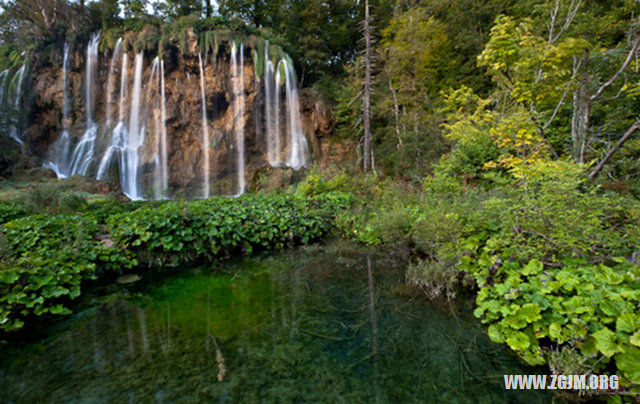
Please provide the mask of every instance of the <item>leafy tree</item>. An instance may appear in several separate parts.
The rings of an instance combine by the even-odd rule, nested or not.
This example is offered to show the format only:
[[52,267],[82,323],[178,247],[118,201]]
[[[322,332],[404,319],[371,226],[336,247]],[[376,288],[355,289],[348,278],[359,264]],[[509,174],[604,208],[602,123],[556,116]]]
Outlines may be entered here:
[[[551,151],[557,154],[569,154],[579,164],[599,155],[601,146],[610,143],[608,151],[589,176],[594,178],[618,148],[640,127],[640,122],[635,119],[636,87],[625,83],[636,82],[639,77],[633,66],[640,47],[640,36],[636,21],[631,19],[633,8],[628,2],[621,2],[615,13],[602,11],[595,2],[568,1],[557,0],[543,3],[547,11],[546,18],[539,16],[537,20],[523,20],[519,22],[504,16],[498,18],[486,47],[479,59],[479,65],[487,67],[503,94],[529,113],[526,118],[535,123],[543,142],[555,144]],[[605,32],[595,28],[599,25],[611,26],[613,20],[617,27]],[[550,139],[547,130],[556,132],[556,139]],[[539,26],[547,26],[546,30],[540,30]]]
[[219,2],[219,12],[225,18],[239,18],[250,24],[268,29],[291,45],[289,52],[293,58],[301,63],[298,67],[301,82],[314,82],[326,75],[337,75],[343,73],[343,65],[354,60],[358,47],[358,22],[364,18],[361,9],[356,0],[312,0],[308,1],[296,0],[254,0],[249,2],[234,0],[224,0]]
[[[207,10],[201,1],[195,0],[166,0],[159,6],[161,9],[161,13],[170,17],[174,19],[184,16],[195,14],[201,15],[200,14]],[[209,13],[211,12],[209,9]]]
[[67,3],[61,0],[4,0],[0,3],[4,11],[1,16],[2,24],[0,24],[0,31],[4,40],[12,42],[22,36],[43,36],[51,32],[55,23],[58,22],[60,14]]
[[119,15],[120,11],[119,2],[118,0],[103,0],[99,2],[101,13],[103,29],[114,27],[120,20]]
[[382,33],[380,58],[382,63],[376,88],[376,117],[386,117],[385,124],[377,129],[385,135],[382,148],[387,156],[387,163],[395,166],[397,171],[406,173],[433,160],[436,154],[440,152],[437,123],[439,119],[435,117],[438,94],[447,84],[449,79],[447,72],[450,66],[452,47],[442,23],[431,16],[428,8],[416,7],[396,14]]
[[124,13],[125,18],[140,18],[146,14],[146,8],[147,0],[121,0],[121,2]]

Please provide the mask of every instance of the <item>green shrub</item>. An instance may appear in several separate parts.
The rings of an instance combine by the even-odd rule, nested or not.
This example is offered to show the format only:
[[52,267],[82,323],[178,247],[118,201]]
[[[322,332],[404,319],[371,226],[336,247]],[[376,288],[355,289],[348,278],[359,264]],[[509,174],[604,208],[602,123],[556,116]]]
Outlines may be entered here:
[[9,331],[21,328],[24,324],[25,320],[31,316],[54,315],[64,315],[72,312],[65,305],[67,300],[74,299],[79,296],[82,282],[87,279],[95,279],[95,264],[90,262],[75,250],[71,248],[63,248],[24,254],[15,261],[0,266],[0,329]]
[[518,182],[513,189],[488,199],[481,206],[487,216],[497,218],[493,225],[466,235],[458,243],[459,255],[458,268],[472,278],[479,288],[475,313],[487,325],[490,338],[494,341],[506,344],[530,364],[548,364],[556,368],[571,369],[579,367],[587,372],[617,372],[621,377],[621,384],[637,391],[640,381],[640,268],[624,259],[638,247],[638,203],[616,195],[601,194],[598,189],[589,189],[583,180],[581,167],[568,163],[533,163],[515,172]]
[[0,203],[0,224],[8,222],[12,220],[26,215],[27,213],[23,207],[19,205],[4,203]]
[[462,233],[462,225],[461,221],[456,213],[452,211],[450,206],[438,203],[430,206],[423,204],[419,206],[418,211],[414,216],[411,225],[411,240],[414,247],[420,254],[434,257],[439,250],[449,246],[455,245]]
[[418,287],[425,295],[428,299],[432,300],[442,296],[451,299],[455,297],[455,291],[454,287],[457,280],[457,271],[452,262],[441,260],[420,260],[409,265],[407,269],[406,278],[408,284]]
[[28,190],[24,196],[19,202],[21,202],[25,210],[34,213],[40,213],[47,212],[55,214],[58,213],[75,213],[84,209],[87,204],[84,192],[79,192],[68,190],[68,182],[57,182],[53,183],[40,184]]
[[609,256],[629,253],[640,244],[638,236],[638,221],[633,212],[638,210],[638,203],[613,194],[605,195],[599,194],[597,189],[587,189],[581,168],[570,163],[556,162],[550,166],[544,163],[534,164],[517,173],[520,185],[503,199],[501,205],[495,208],[501,211],[500,218],[504,230],[499,235],[499,242],[517,258],[526,261],[536,257],[547,263],[557,262],[563,257],[583,257],[593,261]]
[[[539,260],[533,260],[522,266],[516,262],[506,262],[487,272],[481,269],[472,272],[481,286],[476,302],[478,306],[474,313],[489,325],[488,334],[493,341],[505,343],[531,364],[545,364],[550,342],[563,347],[577,346],[581,350],[582,360],[590,370],[604,371],[609,363],[615,364],[621,377],[621,385],[640,385],[640,289],[640,268],[626,262],[624,258],[618,258],[610,264],[588,265],[585,260],[567,260],[563,268],[545,268]],[[492,262],[480,257],[478,267],[468,260],[462,267],[477,268],[485,267]]]
[[8,331],[20,328],[28,318],[35,316],[50,315],[63,315],[70,312],[67,302],[78,297],[83,283],[100,275],[104,270],[119,271],[123,268],[130,268],[138,263],[131,258],[131,254],[124,250],[106,246],[95,240],[93,236],[101,231],[100,226],[93,220],[77,216],[55,215],[34,215],[19,218],[4,224],[2,228],[2,240],[3,248],[0,254],[2,261],[0,268],[0,329]]
[[338,174],[326,180],[315,165],[306,176],[304,180],[297,184],[296,191],[296,195],[307,196],[313,196],[328,192],[339,191],[345,191],[347,188],[348,176],[344,173]]
[[413,222],[413,216],[410,207],[397,205],[374,212],[368,221],[365,228],[366,236],[372,241],[371,244],[378,244],[382,243],[389,247],[397,249],[404,249],[411,246],[411,230]]
[[142,208],[135,211],[112,216],[108,220],[114,242],[123,247],[135,251],[157,265],[221,256],[228,256],[232,254],[249,254],[255,249],[280,249],[290,245],[305,244],[318,239],[326,233],[331,225],[335,214],[349,204],[349,197],[343,194],[328,193],[314,198],[304,198],[288,195],[277,196],[247,195],[234,199],[216,197],[206,200],[187,203],[181,202],[168,202],[157,207]]

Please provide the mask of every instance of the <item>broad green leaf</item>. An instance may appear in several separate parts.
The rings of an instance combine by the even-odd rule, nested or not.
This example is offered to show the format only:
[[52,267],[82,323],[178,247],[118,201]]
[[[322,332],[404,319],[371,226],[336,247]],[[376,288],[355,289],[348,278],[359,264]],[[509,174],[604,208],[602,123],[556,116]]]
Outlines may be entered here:
[[616,330],[629,333],[633,333],[640,329],[640,315],[632,313],[623,313],[616,319]]
[[18,273],[8,270],[3,270],[1,271],[0,272],[0,283],[4,283],[10,285],[17,281],[20,277]]
[[633,307],[627,302],[622,300],[611,300],[605,297],[599,304],[600,308],[604,314],[615,317],[619,317],[623,312],[628,311],[632,311]]
[[596,343],[596,347],[601,353],[607,357],[610,357],[619,352],[624,352],[624,350],[618,343],[618,339],[616,334],[612,331],[607,328],[603,328],[591,334],[595,339]]
[[610,285],[616,285],[621,283],[624,279],[623,275],[616,272],[611,268],[601,264],[598,267],[599,271],[597,276],[604,281]]
[[554,322],[549,325],[549,336],[554,339],[559,340],[561,339],[561,335],[562,329],[561,325],[555,322]]
[[500,343],[504,342],[504,338],[502,334],[502,326],[498,324],[493,324],[488,327],[488,335],[493,342]]
[[521,355],[524,360],[530,365],[542,365],[546,363],[546,360],[539,354],[528,351],[525,352],[525,353]]
[[619,370],[629,379],[634,383],[640,384],[640,349],[635,347],[628,347],[625,353],[619,353],[615,355],[616,364]]
[[518,351],[522,351],[528,348],[531,344],[529,336],[523,332],[519,331],[515,332],[511,332],[509,337],[507,337],[506,342],[513,350]]
[[540,261],[536,259],[533,259],[522,268],[522,274],[525,275],[536,275],[541,273],[543,269],[543,265]]

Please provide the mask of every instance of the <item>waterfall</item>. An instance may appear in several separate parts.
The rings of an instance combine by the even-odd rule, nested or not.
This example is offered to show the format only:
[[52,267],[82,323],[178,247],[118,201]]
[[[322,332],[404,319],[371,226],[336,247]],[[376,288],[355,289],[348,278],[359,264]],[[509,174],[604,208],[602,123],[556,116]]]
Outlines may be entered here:
[[204,198],[209,198],[210,194],[209,185],[210,187],[209,176],[210,167],[209,156],[209,136],[207,119],[206,114],[206,101],[205,96],[204,73],[201,54],[199,54],[200,81],[202,110],[202,126],[203,136],[202,140],[203,158],[203,182],[204,180],[203,195]]
[[267,153],[268,160],[271,166],[276,166],[280,165],[279,157],[280,147],[279,136],[276,130],[275,125],[278,120],[277,111],[274,107],[277,103],[278,91],[274,92],[274,83],[276,86],[274,75],[274,66],[269,56],[269,42],[266,40],[264,55],[265,59],[264,68],[265,98],[265,110]]
[[[164,75],[164,64],[158,57],[154,58],[151,64],[151,71],[146,86],[146,93],[143,95],[143,67],[144,57],[142,53],[136,54],[128,126],[125,117],[126,107],[125,103],[128,85],[127,74],[128,55],[122,52],[122,59],[118,124],[112,129],[107,125],[107,132],[110,136],[107,148],[103,156],[98,169],[97,179],[104,179],[112,161],[114,155],[119,155],[118,164],[122,190],[131,200],[142,200],[150,190],[145,187],[143,177],[143,160],[142,156],[145,145],[148,117],[153,114],[153,134],[155,138],[153,159],[154,165],[152,182],[154,199],[161,199],[167,196],[168,187],[166,145]],[[118,62],[115,50],[110,69],[111,73]],[[156,112],[160,108],[160,115]]]
[[92,90],[94,83],[94,76],[96,72],[98,52],[98,47],[100,39],[99,34],[93,34],[88,45],[87,52],[85,91],[86,117],[87,122],[85,131],[73,152],[70,165],[69,175],[86,175],[93,158],[96,137],[98,128],[92,117]]
[[[119,153],[119,161],[120,173],[124,172],[124,158],[122,151],[124,150],[126,133],[127,129],[124,120],[124,101],[126,96],[127,82],[127,68],[128,54],[122,53],[121,78],[119,104],[119,117],[118,122],[111,132],[111,137],[105,153],[100,163],[96,179],[100,180],[104,180],[106,175],[106,171],[111,163],[111,159],[115,153]],[[113,57],[111,61],[112,65],[110,71],[118,60]]]
[[245,90],[244,83],[244,61],[243,57],[244,49],[243,43],[241,43],[239,57],[236,43],[232,41],[232,53],[231,57],[232,65],[232,78],[233,90],[235,98],[234,109],[234,122],[235,136],[237,151],[237,164],[236,168],[237,176],[237,184],[238,190],[236,195],[242,194],[245,189],[245,139],[244,128],[245,124],[244,119],[244,94]]
[[143,53],[139,52],[136,56],[135,61],[134,80],[128,129],[125,133],[124,140],[124,145],[123,162],[120,173],[122,190],[124,194],[133,200],[139,200],[143,199],[140,187],[140,179],[138,178],[139,160],[139,149],[142,145],[144,141],[144,131],[141,127],[140,113],[142,84]]
[[287,123],[289,147],[286,164],[295,170],[299,169],[307,164],[308,156],[309,152],[307,142],[301,125],[300,106],[297,87],[295,81],[295,73],[291,62],[288,58],[283,58],[283,62],[286,74],[286,92],[287,114]]
[[274,106],[273,111],[273,116],[272,118],[275,122],[273,129],[274,133],[275,151],[276,149],[275,158],[275,164],[271,165],[277,167],[282,166],[280,139],[281,135],[280,114],[281,81],[281,77],[280,70],[281,63],[279,61],[276,66],[276,72],[274,77],[275,91],[273,95],[273,102]]
[[[291,60],[287,55],[283,55],[274,67],[269,54],[269,43],[266,41],[264,51],[265,62],[264,67],[265,107],[265,123],[267,150],[267,159],[271,166],[276,167],[284,165],[297,170],[307,165],[309,158],[309,149],[301,122],[300,103],[293,64]],[[286,121],[286,126],[284,130],[284,144],[286,144],[286,159],[283,163],[281,155],[282,151],[281,142],[283,131],[281,127],[281,102],[283,94],[283,83],[284,85],[284,114]]]
[[[154,155],[153,161],[154,165],[152,182],[154,198],[159,200],[164,192],[161,188],[162,178],[160,163],[160,146],[162,134],[162,127],[161,116],[162,114],[160,96],[161,89],[160,78],[160,61],[159,57],[155,57],[152,62],[151,67],[151,72],[147,86],[147,92],[144,113],[142,116],[142,127],[141,132],[144,136],[141,142],[138,154],[141,154],[143,150],[147,131],[147,124],[150,112],[154,118],[150,121],[153,123]],[[138,170],[142,170],[141,163]],[[155,93],[152,91],[155,85]]]
[[[26,63],[21,66],[21,67],[16,74],[13,79],[11,85],[14,89],[15,93],[12,102],[14,109],[15,109],[13,113],[15,113],[19,110],[19,106],[22,86],[24,75],[26,68]],[[18,128],[12,125],[10,128],[10,137],[17,141],[21,145],[24,143],[20,137]],[[17,79],[17,85],[15,86],[13,85]]]
[[118,58],[122,52],[122,38],[119,38],[116,44],[109,67],[109,71],[108,76],[106,93],[107,91],[106,110],[106,127],[109,128],[111,127],[112,113],[112,98],[114,87],[115,73],[116,65]]
[[68,82],[69,60],[70,43],[65,41],[63,56],[63,128],[68,130],[68,120],[71,107],[68,92]]
[[65,42],[63,54],[63,107],[62,130],[59,138],[54,142],[52,157],[51,161],[46,162],[43,166],[52,169],[60,179],[69,176],[69,157],[71,145],[71,139],[69,131],[68,123],[70,108],[70,104],[68,94],[68,68],[70,44]]
[[158,147],[160,156],[160,181],[162,197],[168,197],[168,169],[167,144],[166,121],[166,105],[165,90],[164,67],[164,61],[161,61],[160,66],[161,94],[161,133],[159,139],[160,139]]
[[[146,198],[167,199],[170,186],[176,185],[177,191],[188,190],[186,197],[209,197],[212,193],[211,184],[214,179],[215,158],[220,154],[228,163],[228,169],[221,172],[231,180],[229,194],[239,195],[246,191],[247,165],[255,150],[264,150],[267,162],[273,167],[287,166],[296,170],[308,164],[309,151],[301,122],[300,100],[293,65],[290,58],[275,46],[267,42],[259,51],[253,47],[255,75],[251,82],[252,88],[262,88],[265,106],[258,111],[246,104],[256,102],[257,96],[248,96],[245,86],[245,42],[229,41],[231,51],[227,81],[229,86],[227,99],[221,97],[223,77],[214,77],[214,98],[208,100],[203,54],[198,55],[200,82],[191,80],[189,72],[180,72],[173,63],[167,65],[158,56],[146,65],[143,52],[133,55],[124,51],[124,39],[120,38],[109,55],[104,57],[106,74],[98,76],[98,47],[100,35],[92,35],[87,47],[84,70],[84,129],[73,134],[70,96],[75,89],[71,74],[70,45],[65,43],[62,67],[63,105],[58,139],[50,146],[45,166],[54,170],[58,176],[89,175],[103,181],[116,171],[123,193],[133,200]],[[191,160],[176,160],[176,169],[196,172],[194,176],[181,177],[170,171],[169,159],[181,154],[169,154],[169,136],[185,125],[194,125],[187,131],[200,137],[184,156]],[[0,72],[0,100],[4,98],[7,108],[19,107],[23,77],[27,75],[27,65]],[[183,118],[185,102],[192,99],[181,95],[181,87],[193,88],[196,92],[199,84],[201,112],[195,107],[197,117],[192,123]],[[223,115],[232,120],[229,127],[208,120],[220,118],[216,115],[208,116],[207,103],[213,102],[214,107],[228,100],[229,104],[221,105]],[[214,127],[221,131],[231,130],[228,148],[219,150],[211,145]],[[252,147],[249,154],[247,139],[264,142],[264,147]],[[165,88],[165,80],[176,81],[176,87]],[[246,126],[250,117],[256,122],[254,126]],[[221,137],[226,136],[226,131],[214,135]],[[186,73],[186,82],[178,77]],[[167,126],[167,115],[172,123]],[[264,55],[264,64],[259,63]],[[15,136],[20,139],[16,128]]]
[[10,69],[6,69],[1,72],[0,71],[0,76],[2,80],[0,84],[0,104],[4,104],[5,100],[4,99],[4,90],[7,77],[9,70]]

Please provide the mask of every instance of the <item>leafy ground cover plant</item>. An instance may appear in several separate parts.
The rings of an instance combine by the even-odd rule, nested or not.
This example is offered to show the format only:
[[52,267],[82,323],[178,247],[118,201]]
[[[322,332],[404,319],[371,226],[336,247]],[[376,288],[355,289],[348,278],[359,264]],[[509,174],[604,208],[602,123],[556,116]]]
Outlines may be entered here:
[[337,212],[347,210],[353,198],[347,194],[334,192],[311,197],[291,195],[272,196],[266,195],[246,195],[235,199],[220,197],[194,202],[168,201],[157,203],[129,203],[123,204],[104,202],[86,205],[77,215],[36,215],[17,217],[26,213],[13,205],[3,206],[3,217],[14,219],[2,224],[0,242],[0,329],[6,331],[16,330],[35,317],[70,314],[70,302],[79,296],[87,282],[124,269],[144,270],[152,267],[161,268],[184,262],[241,254],[250,254],[256,250],[279,249],[318,240],[327,233]]

